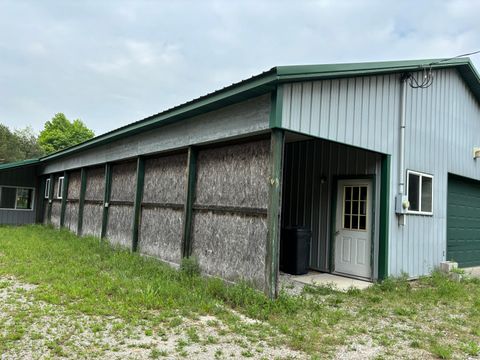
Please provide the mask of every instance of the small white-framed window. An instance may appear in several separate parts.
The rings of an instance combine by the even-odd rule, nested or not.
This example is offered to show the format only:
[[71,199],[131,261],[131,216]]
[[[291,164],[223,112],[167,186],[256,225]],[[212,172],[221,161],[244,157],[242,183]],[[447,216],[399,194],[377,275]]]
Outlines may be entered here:
[[408,200],[410,204],[408,212],[413,214],[432,215],[433,213],[433,177],[432,175],[410,170],[407,170],[407,188]]
[[57,199],[62,199],[63,191],[64,181],[64,177],[62,176],[58,178],[57,193],[56,195]]
[[50,178],[47,178],[45,184],[44,198],[47,199],[49,199],[50,193],[51,183]]

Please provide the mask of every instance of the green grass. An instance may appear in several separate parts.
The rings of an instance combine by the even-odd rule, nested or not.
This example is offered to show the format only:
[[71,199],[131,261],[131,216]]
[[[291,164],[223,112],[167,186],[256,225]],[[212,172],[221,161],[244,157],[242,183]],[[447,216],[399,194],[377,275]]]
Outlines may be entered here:
[[[12,275],[23,282],[39,285],[34,291],[35,299],[60,305],[70,311],[102,316],[116,316],[128,322],[144,326],[147,337],[160,332],[165,327],[173,330],[182,325],[184,318],[195,318],[202,315],[214,315],[228,327],[224,331],[243,335],[252,342],[265,341],[270,344],[284,344],[307,353],[318,359],[332,355],[338,347],[350,345],[354,340],[361,344],[365,336],[385,351],[379,357],[401,356],[402,351],[422,351],[440,358],[462,358],[478,355],[480,340],[480,280],[453,282],[438,272],[413,283],[403,278],[387,280],[364,291],[352,290],[342,294],[329,287],[307,287],[301,297],[291,297],[282,292],[276,302],[270,300],[244,283],[228,286],[218,279],[199,277],[195,262],[185,264],[184,271],[177,271],[153,259],[115,249],[93,237],[79,238],[66,231],[39,226],[0,227],[0,275]],[[179,356],[186,356],[186,343],[216,343],[210,338],[204,337],[198,329],[188,330],[184,343],[177,344]],[[0,350],[23,336],[23,328],[13,326],[7,337],[0,337]],[[243,322],[231,309],[263,322],[250,324]],[[18,325],[33,314],[19,313],[14,315]],[[151,358],[167,356],[157,348],[151,351]],[[51,343],[51,351],[61,357],[61,349]],[[103,325],[99,323],[91,330],[101,332]],[[245,349],[243,356],[253,356],[252,350]],[[0,280],[0,288],[6,285]]]

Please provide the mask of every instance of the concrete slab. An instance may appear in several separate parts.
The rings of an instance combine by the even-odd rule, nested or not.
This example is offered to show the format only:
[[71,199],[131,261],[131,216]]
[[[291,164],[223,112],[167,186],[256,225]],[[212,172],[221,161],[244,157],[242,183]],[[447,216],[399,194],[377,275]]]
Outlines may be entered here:
[[466,274],[470,275],[468,276],[476,277],[480,278],[480,266],[476,266],[478,267],[463,268],[462,270],[464,270]]
[[327,273],[321,273],[312,271],[304,275],[295,275],[281,274],[281,276],[287,276],[289,281],[299,283],[304,285],[319,286],[330,286],[334,289],[340,291],[346,291],[352,288],[363,290],[374,284],[372,282],[355,279]]

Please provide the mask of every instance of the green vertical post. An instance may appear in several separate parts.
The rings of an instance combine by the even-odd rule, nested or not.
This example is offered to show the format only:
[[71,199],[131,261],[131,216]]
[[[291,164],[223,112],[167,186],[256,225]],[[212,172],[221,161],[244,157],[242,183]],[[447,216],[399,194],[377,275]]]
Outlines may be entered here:
[[62,194],[61,206],[60,223],[60,227],[64,227],[65,218],[66,206],[67,202],[69,178],[69,173],[66,171],[64,171],[64,175]]
[[105,176],[104,193],[104,197],[103,210],[102,219],[101,238],[105,238],[107,229],[108,219],[108,211],[110,199],[111,189],[111,164],[107,163],[106,165],[105,163]]
[[190,146],[188,150],[187,171],[187,175],[186,194],[184,208],[184,225],[182,241],[182,257],[187,257],[191,256],[192,247],[191,232],[193,216],[193,208],[195,193],[196,180],[197,158],[198,152],[195,147]]
[[49,178],[50,179],[49,190],[48,204],[47,215],[48,222],[50,225],[51,221],[52,208],[54,189],[54,176],[52,173]]
[[143,194],[144,181],[145,169],[145,158],[141,156],[137,158],[136,183],[136,188],[134,204],[134,212],[132,232],[132,250],[133,252],[137,251],[138,243],[139,228],[141,213],[141,206]]
[[391,163],[391,155],[385,155],[382,157],[381,170],[381,179],[380,202],[380,213],[379,236],[379,248],[378,271],[378,279],[381,280],[385,279],[388,275],[388,260],[389,226],[390,198]]
[[268,211],[267,224],[268,230],[266,258],[266,283],[265,290],[268,296],[273,299],[277,296],[278,292],[279,253],[280,247],[281,208],[282,196],[281,198],[282,188],[283,158],[285,137],[284,131],[280,129],[274,128],[271,133],[270,160],[269,194],[268,205]]
[[82,235],[83,219],[85,196],[87,180],[87,172],[86,168],[81,168],[81,181],[80,188],[79,203],[78,216],[77,231],[77,235],[80,236]]

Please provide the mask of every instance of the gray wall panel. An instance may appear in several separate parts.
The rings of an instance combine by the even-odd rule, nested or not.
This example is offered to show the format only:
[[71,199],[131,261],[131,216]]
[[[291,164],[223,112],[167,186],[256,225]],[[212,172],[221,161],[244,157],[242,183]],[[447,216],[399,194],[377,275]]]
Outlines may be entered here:
[[102,236],[101,235],[102,219],[103,210],[103,206],[101,204],[97,204],[85,203],[84,206],[83,220],[82,231],[82,235],[90,235],[98,237]]
[[64,226],[71,231],[75,233],[77,232],[78,219],[78,215],[79,203],[77,202],[67,202],[65,211],[65,215]]
[[178,154],[157,158],[147,159],[145,163],[145,173],[144,186],[143,201],[153,203],[164,203],[183,204],[185,200],[185,188],[187,160],[187,154]]
[[48,200],[45,200],[43,206],[43,215],[44,213],[43,220],[43,224],[47,225],[49,223],[48,218],[48,206],[49,208]]
[[268,176],[269,140],[264,140],[204,150],[200,151],[198,157],[196,191],[195,204],[233,206],[259,208],[266,208],[268,200],[268,189],[267,180]]
[[110,200],[123,201],[134,201],[135,196],[136,184],[136,162],[128,162],[130,163],[116,164],[112,167],[112,174],[111,193]]
[[236,138],[244,135],[264,132],[269,129],[270,95],[268,94],[251,99],[214,111],[187,119],[181,122],[168,125],[101,146],[81,152],[83,153],[48,162],[42,172],[49,173],[96,164],[121,160],[127,158],[169,150],[183,148],[190,145],[209,143],[221,139]]
[[194,219],[192,253],[198,259],[202,271],[208,274],[221,277],[228,280],[235,281],[242,279],[251,282],[259,288],[263,288],[265,279],[265,264],[267,229],[267,217],[252,217],[235,214],[221,214],[209,212],[195,212]]
[[110,205],[109,210],[107,230],[106,236],[109,242],[113,245],[117,245],[127,249],[131,249],[132,245],[132,234],[133,212],[133,206],[129,205]]
[[[343,142],[367,149],[392,155],[390,213],[389,273],[394,276],[405,272],[414,277],[429,273],[436,266],[445,259],[446,245],[446,215],[447,173],[451,173],[480,180],[480,162],[472,159],[472,147],[480,145],[480,105],[455,69],[434,70],[434,81],[432,86],[426,89],[407,89],[406,138],[406,169],[434,174],[434,216],[408,215],[406,227],[399,226],[397,217],[394,212],[394,197],[398,190],[398,143],[400,87],[399,74],[385,75],[336,80],[327,80],[311,83],[284,84],[283,126],[287,129],[334,141]],[[312,89],[312,96],[302,96],[302,88]],[[313,111],[300,112],[299,108],[307,108],[310,103]]]
[[87,171],[87,178],[85,196],[86,200],[104,200],[105,176],[105,167],[98,167],[96,168],[89,168]]
[[12,210],[0,209],[0,224],[7,225],[17,225],[30,224],[35,223],[35,211]]
[[59,228],[60,226],[60,220],[61,204],[61,200],[53,200],[52,204],[51,217],[51,223],[54,227]]
[[182,251],[183,217],[183,210],[177,210],[165,208],[143,208],[140,228],[138,249],[140,253],[156,257],[165,261],[180,264]]
[[81,179],[81,175],[80,171],[71,171],[69,175],[68,195],[67,198],[70,199],[79,199],[80,193]]

